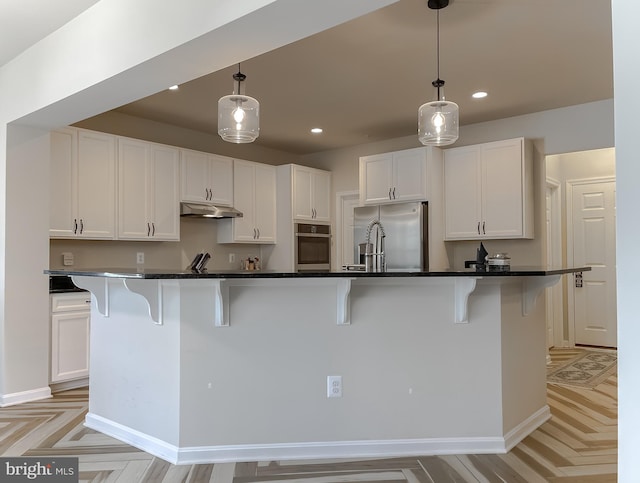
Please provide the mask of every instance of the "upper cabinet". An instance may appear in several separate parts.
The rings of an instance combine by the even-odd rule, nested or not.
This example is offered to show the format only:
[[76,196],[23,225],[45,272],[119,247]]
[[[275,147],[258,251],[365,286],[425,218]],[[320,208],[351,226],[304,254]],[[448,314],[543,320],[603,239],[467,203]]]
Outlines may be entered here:
[[243,213],[242,217],[230,219],[222,219],[218,221],[218,243],[253,243],[272,244],[276,242],[276,170],[275,166],[235,159],[233,163],[233,206]]
[[452,240],[533,238],[533,172],[531,144],[522,138],[444,150],[445,222],[445,240]]
[[422,201],[428,199],[428,183],[427,174],[428,158],[433,155],[433,148],[423,147],[406,150],[361,157],[359,166],[360,204],[377,204],[410,201]]
[[118,238],[132,240],[165,240],[172,241],[179,240],[179,150],[173,147],[132,139],[119,137],[118,142]]
[[181,201],[214,204],[224,206],[233,206],[233,159],[212,154],[183,149],[181,149]]
[[308,220],[330,222],[330,202],[331,176],[330,172],[296,165],[291,165],[292,172],[291,176],[293,199],[293,219],[300,220]]
[[51,169],[50,238],[115,239],[116,143],[116,136],[79,129],[68,128],[51,132]]

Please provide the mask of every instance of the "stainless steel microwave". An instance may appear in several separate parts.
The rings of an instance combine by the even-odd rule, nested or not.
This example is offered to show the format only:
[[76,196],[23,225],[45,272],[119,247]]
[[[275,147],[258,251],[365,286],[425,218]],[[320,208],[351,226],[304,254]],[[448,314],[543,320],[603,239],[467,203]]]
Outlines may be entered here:
[[297,271],[330,271],[331,241],[330,225],[324,225],[300,223],[295,223],[295,266]]

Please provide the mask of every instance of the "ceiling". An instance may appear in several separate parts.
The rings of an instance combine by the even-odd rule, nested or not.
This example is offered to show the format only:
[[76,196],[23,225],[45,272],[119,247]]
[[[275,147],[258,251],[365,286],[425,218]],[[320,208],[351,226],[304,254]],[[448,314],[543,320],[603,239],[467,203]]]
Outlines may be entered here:
[[[436,78],[436,12],[426,7],[427,0],[401,0],[394,4],[326,31],[251,59],[241,59],[241,71],[247,75],[244,91],[260,101],[261,125],[258,145],[301,155],[325,150],[416,134],[418,106],[434,97],[431,81]],[[613,98],[613,73],[610,0],[452,0],[448,7],[440,11],[440,77],[446,81],[446,98],[460,104],[460,125],[471,124],[605,99]],[[166,90],[116,109],[120,112],[217,135],[217,98],[232,93],[237,64],[181,85],[178,91]],[[80,12],[97,0],[71,0],[47,2],[43,4],[75,3]],[[488,91],[488,97],[480,100],[472,99],[470,94],[479,90]],[[313,127],[323,127],[323,134],[313,136],[309,131]]]
[[100,0],[65,0],[61,1],[41,0],[0,0],[0,66],[11,60],[23,51],[62,26],[88,8]]

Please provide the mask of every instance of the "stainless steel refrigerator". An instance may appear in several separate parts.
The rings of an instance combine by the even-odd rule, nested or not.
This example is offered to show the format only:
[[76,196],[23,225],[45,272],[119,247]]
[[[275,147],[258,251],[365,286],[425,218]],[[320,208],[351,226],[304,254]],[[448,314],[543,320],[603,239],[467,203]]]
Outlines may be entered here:
[[[409,202],[396,204],[374,205],[354,208],[354,262],[363,264],[361,244],[365,243],[368,225],[376,219],[382,224],[385,233],[384,248],[387,271],[428,271],[429,267],[428,258],[428,202]],[[374,226],[371,237],[375,234],[376,227]]]

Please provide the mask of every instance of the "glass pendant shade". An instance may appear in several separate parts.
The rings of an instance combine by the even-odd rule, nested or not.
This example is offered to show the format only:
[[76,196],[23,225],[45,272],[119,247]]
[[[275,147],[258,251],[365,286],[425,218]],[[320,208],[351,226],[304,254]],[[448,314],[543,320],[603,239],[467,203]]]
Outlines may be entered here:
[[259,102],[255,99],[245,95],[233,94],[219,98],[218,105],[218,133],[224,141],[235,143],[252,143],[259,135]]
[[[419,108],[418,117],[418,131],[419,141],[424,145],[442,146],[452,144],[459,138],[459,112],[458,105],[453,102],[445,100],[442,86],[436,86],[437,92],[437,100],[425,103]],[[435,86],[437,81],[433,81]],[[440,81],[443,85],[445,81]]]

